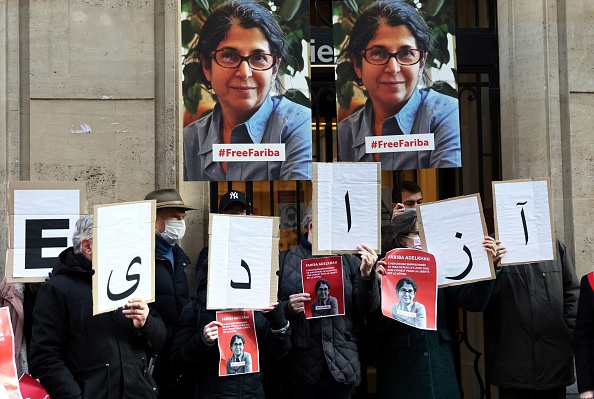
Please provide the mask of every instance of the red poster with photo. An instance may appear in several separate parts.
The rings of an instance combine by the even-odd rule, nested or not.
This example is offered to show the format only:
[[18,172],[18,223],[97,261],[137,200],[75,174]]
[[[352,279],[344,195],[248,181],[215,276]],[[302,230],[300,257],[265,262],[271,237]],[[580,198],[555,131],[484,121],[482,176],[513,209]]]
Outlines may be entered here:
[[9,399],[22,399],[19,387],[15,360],[14,343],[14,338],[10,316],[9,307],[1,307],[0,310],[0,397],[5,397]]
[[344,290],[342,266],[342,256],[331,256],[302,260],[301,262],[302,282],[305,293],[309,293],[311,297],[311,302],[305,304],[305,318],[327,317],[340,315],[344,315]]
[[259,353],[254,321],[254,314],[253,310],[240,310],[236,311],[216,311],[216,320],[223,324],[218,333],[218,341],[220,357],[219,370],[219,376],[224,376],[259,372]]
[[417,328],[429,330],[436,330],[437,288],[437,272],[435,259],[433,255],[423,251],[412,249],[393,249],[386,254],[384,260],[387,264],[386,273],[381,280],[381,291],[382,313],[388,317]]

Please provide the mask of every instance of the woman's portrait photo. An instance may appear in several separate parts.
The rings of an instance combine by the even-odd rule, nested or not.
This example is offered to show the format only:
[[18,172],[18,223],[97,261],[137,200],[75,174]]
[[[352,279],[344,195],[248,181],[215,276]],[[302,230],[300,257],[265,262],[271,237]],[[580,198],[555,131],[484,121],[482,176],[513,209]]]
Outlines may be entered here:
[[[309,103],[307,85],[304,74],[307,70],[307,58],[303,56],[303,46],[307,39],[307,29],[289,32],[282,31],[296,24],[304,25],[302,2],[294,3],[301,6],[289,9],[292,2],[284,2],[278,7],[252,0],[231,0],[224,2],[215,0],[206,9],[195,9],[202,1],[192,2],[192,15],[182,27],[182,42],[189,40],[184,69],[184,105],[198,119],[184,127],[183,139],[183,173],[185,181],[311,180],[312,144],[311,109],[304,105]],[[200,109],[209,96],[215,106],[206,111]],[[225,149],[214,148],[219,145],[226,145]],[[305,12],[309,23],[309,13]]]
[[250,373],[252,372],[252,361],[251,354],[244,351],[245,343],[245,339],[242,334],[237,333],[233,335],[230,341],[230,348],[233,354],[227,361],[226,366],[226,375]]
[[418,302],[414,301],[418,288],[416,283],[412,278],[404,277],[397,282],[396,289],[396,293],[399,299],[399,302],[393,304],[391,310],[392,318],[396,320],[415,327],[422,328],[426,328],[426,310],[424,305]]
[[[455,80],[453,76],[453,39],[442,31],[439,24],[453,24],[453,13],[450,21],[440,21],[438,14],[432,16],[432,29],[426,21],[428,10],[423,11],[420,2],[393,0],[380,0],[373,2],[343,2],[334,7],[334,34],[335,46],[339,52],[337,71],[337,100],[339,109],[338,150],[340,162],[381,162],[382,170],[396,170],[461,167],[461,158],[459,107]],[[444,0],[440,9],[447,10],[453,4]],[[443,75],[452,75],[447,81],[435,81]],[[366,146],[366,138],[378,138]],[[424,150],[423,147],[431,148],[429,138],[433,139],[433,149]],[[411,135],[430,135],[416,138]]]

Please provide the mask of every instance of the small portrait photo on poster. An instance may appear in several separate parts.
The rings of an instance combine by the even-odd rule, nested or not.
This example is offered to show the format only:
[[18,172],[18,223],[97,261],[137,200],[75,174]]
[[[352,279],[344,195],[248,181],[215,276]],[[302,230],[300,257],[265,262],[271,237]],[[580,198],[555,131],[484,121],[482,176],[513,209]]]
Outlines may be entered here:
[[301,265],[302,281],[304,292],[309,293],[312,301],[311,305],[307,305],[304,310],[306,318],[327,317],[341,315],[345,315],[344,306],[344,289],[342,265],[342,256],[329,256],[302,260]]

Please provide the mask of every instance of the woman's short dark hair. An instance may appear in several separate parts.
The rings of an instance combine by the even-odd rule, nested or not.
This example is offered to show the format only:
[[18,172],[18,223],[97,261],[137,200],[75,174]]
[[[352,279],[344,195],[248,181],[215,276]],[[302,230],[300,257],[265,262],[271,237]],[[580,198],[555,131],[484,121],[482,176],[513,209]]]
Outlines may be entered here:
[[323,283],[324,284],[327,286],[328,290],[330,289],[330,282],[325,279],[321,279],[317,281],[315,285],[315,291],[317,291]]
[[406,212],[396,216],[388,226],[386,233],[382,242],[382,249],[387,252],[388,251],[395,248],[404,248],[404,246],[400,244],[398,237],[408,235],[408,233],[416,228],[417,222],[417,217],[416,212]]
[[[194,51],[194,55],[200,63],[204,62],[206,68],[210,70],[212,63],[211,53],[216,50],[220,42],[224,40],[230,28],[236,24],[245,29],[258,28],[266,38],[270,47],[270,52],[279,61],[285,57],[284,46],[284,34],[270,10],[253,0],[229,0],[216,8],[208,17],[201,29],[199,40]],[[204,75],[201,64],[197,71],[200,80],[210,89],[211,85]],[[274,73],[279,69],[275,64]],[[277,74],[277,85],[280,79]]]
[[237,339],[241,340],[244,345],[245,345],[245,339],[243,335],[239,333],[237,333],[233,335],[230,341],[230,347],[232,347],[236,340]]
[[404,277],[397,282],[396,288],[396,292],[397,292],[402,288],[404,284],[408,284],[412,286],[415,294],[417,291],[417,285],[415,281],[412,278],[408,277]]
[[[424,54],[432,54],[431,39],[432,41],[431,31],[417,9],[414,7],[400,0],[378,0],[365,9],[357,19],[349,35],[348,41],[342,57],[351,58],[360,65],[362,61],[362,51],[366,49],[368,44],[372,40],[380,25],[384,22],[393,27],[404,25],[409,29],[415,38],[418,49],[424,52]],[[354,67],[351,67],[351,73],[353,80],[361,86],[362,82],[355,72]],[[429,79],[425,69],[423,75],[425,79]]]

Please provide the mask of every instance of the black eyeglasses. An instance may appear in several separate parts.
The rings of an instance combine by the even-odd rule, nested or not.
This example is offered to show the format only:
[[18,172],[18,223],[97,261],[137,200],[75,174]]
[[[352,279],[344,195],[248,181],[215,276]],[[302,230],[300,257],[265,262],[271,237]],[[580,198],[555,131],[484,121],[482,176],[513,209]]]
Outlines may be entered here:
[[409,294],[414,294],[414,289],[408,289],[402,288],[398,290],[400,291],[400,293],[404,294],[408,293]]
[[391,53],[385,50],[378,48],[370,48],[364,50],[361,54],[364,59],[369,63],[375,65],[386,65],[393,56],[399,64],[405,66],[409,66],[417,64],[421,59],[424,53],[424,52],[418,49],[404,49],[394,53]]
[[240,66],[242,62],[246,61],[252,70],[261,71],[267,70],[273,67],[276,62],[276,58],[274,55],[266,53],[258,53],[247,56],[242,56],[233,51],[222,49],[224,50],[215,50],[211,55],[211,56],[219,66],[230,69],[236,68]]

